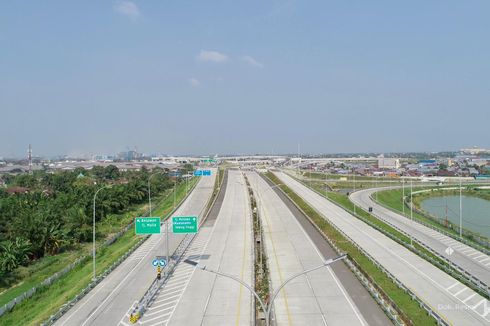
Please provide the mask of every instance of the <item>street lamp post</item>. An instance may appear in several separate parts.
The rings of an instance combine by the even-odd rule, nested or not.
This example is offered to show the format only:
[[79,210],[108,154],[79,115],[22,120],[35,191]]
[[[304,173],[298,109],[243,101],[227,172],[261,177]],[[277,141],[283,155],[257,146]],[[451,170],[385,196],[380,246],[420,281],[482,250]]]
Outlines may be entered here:
[[[169,234],[168,219],[164,221],[165,234],[166,250],[167,266],[169,266],[170,259],[169,248]],[[159,171],[152,174],[148,177],[148,186],[149,206],[149,212],[150,218],[152,215],[151,194],[151,184],[150,179],[155,175],[165,173],[165,171]],[[176,187],[174,182],[174,209],[175,207],[175,191]]]
[[402,210],[404,217],[405,215],[405,189],[404,185],[405,181],[402,176]]
[[462,179],[460,175],[459,182],[459,216],[460,222],[459,235],[461,239],[462,237]]
[[152,214],[152,210],[151,193],[151,178],[156,175],[160,174],[164,174],[167,172],[163,171],[158,171],[149,175],[148,180],[148,191],[149,209],[149,213],[150,217]]
[[322,264],[318,266],[301,272],[291,276],[276,289],[273,293],[270,301],[266,305],[264,302],[251,286],[247,284],[238,278],[232,275],[227,274],[207,268],[205,265],[201,266],[196,262],[188,259],[184,260],[184,262],[202,270],[221,276],[231,279],[239,283],[248,289],[254,296],[258,301],[262,309],[265,314],[265,318],[266,326],[269,326],[270,324],[271,313],[273,309],[273,304],[275,299],[278,295],[282,288],[288,283],[294,279],[300,276],[330,265],[333,263],[346,258],[348,254],[343,254],[335,258],[326,260]]
[[[356,190],[356,185],[355,174],[355,170],[353,170],[353,192],[357,191]],[[356,214],[356,205],[354,200],[353,202],[354,214]]]
[[93,260],[93,279],[95,282],[96,276],[96,248],[95,244],[96,232],[96,227],[95,223],[96,217],[96,198],[98,193],[103,189],[111,187],[111,185],[107,185],[98,189],[95,193],[93,199],[93,246],[92,250]]
[[[410,186],[410,213],[412,228],[413,226],[413,179],[411,179]],[[413,246],[413,240],[412,233],[410,233],[410,241],[412,248]]]

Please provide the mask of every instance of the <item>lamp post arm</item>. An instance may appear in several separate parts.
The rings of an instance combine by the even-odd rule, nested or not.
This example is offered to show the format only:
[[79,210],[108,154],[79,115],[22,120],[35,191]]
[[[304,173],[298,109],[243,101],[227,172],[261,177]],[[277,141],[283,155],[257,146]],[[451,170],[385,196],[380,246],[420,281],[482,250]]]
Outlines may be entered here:
[[96,278],[96,247],[95,249],[96,227],[95,223],[96,215],[96,198],[99,192],[104,189],[109,187],[112,185],[105,185],[97,190],[94,195],[93,200],[93,246],[92,250],[93,260],[93,280],[97,279]]
[[152,177],[158,174],[163,174],[166,172],[164,171],[158,171],[149,175],[148,180],[148,191],[149,209],[149,214],[151,217],[152,213],[151,195],[151,182],[150,182]]
[[259,303],[262,309],[266,315],[266,325],[269,325],[269,319],[268,319],[266,306],[262,300],[250,285],[249,285],[240,279],[232,275],[227,274],[217,271],[211,269],[207,269],[205,266],[201,267],[202,266],[197,266],[197,268],[199,268],[205,271],[231,279],[239,283],[248,289],[254,296]]
[[339,260],[345,259],[344,258],[348,255],[344,254],[340,256],[333,259],[330,259],[326,261],[321,265],[301,272],[294,275],[290,277],[277,288],[274,292],[269,303],[267,314],[266,318],[269,320],[273,305],[273,303],[275,299],[283,287],[289,283],[291,281],[296,278],[300,276],[325,267]]

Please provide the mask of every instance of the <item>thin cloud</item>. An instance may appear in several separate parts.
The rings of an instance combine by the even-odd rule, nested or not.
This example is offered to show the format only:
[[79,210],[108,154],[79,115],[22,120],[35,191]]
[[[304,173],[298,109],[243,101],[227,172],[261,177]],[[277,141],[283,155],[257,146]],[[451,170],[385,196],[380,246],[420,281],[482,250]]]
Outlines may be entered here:
[[242,56],[241,59],[244,62],[253,67],[262,68],[264,67],[264,64],[254,59],[253,57],[249,56]]
[[201,50],[199,54],[198,54],[196,58],[198,61],[205,62],[223,63],[229,60],[228,56],[225,54],[215,51],[205,50]]
[[188,81],[190,85],[190,86],[194,87],[198,87],[202,84],[201,83],[198,79],[191,77],[193,78],[189,78]]
[[135,3],[131,1],[120,1],[114,6],[114,10],[118,13],[125,16],[129,17],[131,19],[136,19],[141,16],[141,13],[139,9]]

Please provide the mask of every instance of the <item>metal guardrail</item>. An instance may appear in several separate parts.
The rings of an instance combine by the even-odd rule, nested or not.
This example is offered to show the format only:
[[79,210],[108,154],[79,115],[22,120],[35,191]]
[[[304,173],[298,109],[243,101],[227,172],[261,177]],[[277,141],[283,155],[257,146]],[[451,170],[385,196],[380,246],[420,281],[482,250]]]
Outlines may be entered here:
[[[91,257],[90,255],[86,255],[79,258],[60,271],[56,272],[44,280],[38,285],[33,287],[12,300],[0,308],[0,317],[7,312],[11,311],[16,305],[29,298],[40,289],[49,286],[57,280],[68,273],[82,262]],[[113,243],[125,233],[128,229],[132,227],[133,223],[130,223],[122,230],[117,233],[109,239],[101,246],[102,248],[108,246]]]
[[[108,268],[86,287],[79,292],[73,299],[69,301],[65,304],[53,315],[46,321],[40,325],[43,326],[51,325],[55,322],[60,318],[79,301],[95,287],[99,283],[106,277],[138,248],[150,237],[149,235],[145,236],[131,248],[122,256]],[[104,245],[110,245],[121,236],[134,225],[134,220],[124,228],[123,231],[118,232],[115,236],[104,243]],[[189,192],[179,203],[177,207],[188,197],[197,184],[197,183],[192,186]],[[85,260],[86,259],[92,256],[84,256]],[[169,217],[173,211],[168,214]]]
[[[490,243],[487,241],[477,236],[473,233],[463,228],[463,235],[468,237],[471,236],[475,238],[473,240],[469,240],[463,237],[464,238],[459,237],[459,236],[445,230],[443,228],[434,226],[422,220],[418,219],[413,219],[417,222],[441,233],[465,244],[490,256],[490,250],[487,248],[490,247]],[[438,218],[434,217],[426,212],[419,210],[414,204],[414,212],[415,212],[439,224],[444,227]],[[385,205],[376,201],[375,202],[390,210],[392,209]],[[452,222],[450,229],[454,231],[459,232],[459,228],[455,230],[452,226]],[[404,203],[405,205],[409,206],[408,198]],[[405,217],[408,217],[401,212],[398,213]]]
[[[412,290],[407,287],[395,276],[385,268],[375,259],[346,234],[329,220],[325,217],[325,221],[340,233],[348,240],[361,252],[375,265],[391,279],[397,286],[403,290],[425,310],[429,315],[435,319],[438,325],[443,325],[450,326],[451,324],[447,321],[433,309],[430,305],[426,303]],[[319,192],[314,189],[310,189],[315,192],[335,205],[348,212],[353,214],[347,210],[338,204],[326,197],[322,196]],[[325,216],[313,207],[309,206],[314,210],[320,215]],[[290,197],[285,193],[284,194],[298,207]],[[316,224],[312,223],[316,226]]]
[[[315,189],[310,187],[304,182],[301,180],[297,180],[302,184],[324,197],[351,214],[390,238],[429,262],[435,266],[482,295],[488,299],[490,296],[490,290],[489,286],[462,267],[451,261],[422,242],[415,238],[412,239],[429,252],[445,262],[452,267],[452,269],[413,247],[412,247],[394,235],[354,212],[339,205],[323,195]],[[371,212],[370,214],[374,216],[399,232],[410,238],[410,234],[388,221],[378,215]],[[360,205],[355,205],[358,206],[363,209]],[[373,201],[375,200],[371,197]]]
[[[179,244],[167,263],[167,270],[162,280],[155,279],[142,297],[132,309],[129,317],[130,323],[136,323],[143,316],[146,311],[148,306],[153,300],[158,291],[170,278],[178,264],[183,258],[185,253],[197,234],[187,234]],[[225,179],[224,176],[218,186],[219,190],[213,198],[211,197],[198,215],[204,214],[204,218],[200,221],[199,226],[201,226],[206,220],[220,193],[222,188],[222,184]],[[168,215],[171,216],[175,211],[177,208]],[[165,232],[169,232],[168,228]]]
[[[371,295],[380,305],[387,315],[394,323],[394,324],[399,326],[406,325],[402,316],[403,315],[399,310],[396,305],[367,274],[362,269],[362,267],[351,257],[349,256],[344,260],[349,268]],[[279,187],[280,190],[291,202],[307,219],[329,244],[338,255],[344,253],[324,232],[304,211],[290,196]],[[333,226],[338,232],[338,229],[327,220],[328,224]],[[352,242],[351,238],[345,238]],[[319,212],[312,207],[317,213]],[[342,231],[341,235],[345,235]]]
[[131,248],[122,256],[101,274],[93,281],[89,283],[87,287],[80,291],[80,293],[67,303],[62,306],[58,311],[47,320],[40,325],[43,326],[51,325],[55,322],[60,318],[79,301],[87,294],[98,284],[102,281],[116,268],[140,246],[144,243],[149,236],[142,239]]
[[[38,285],[33,287],[27,291],[18,296],[0,308],[0,317],[7,312],[11,311],[16,305],[29,298],[40,289],[49,286],[54,282],[66,274],[82,262],[91,257],[90,255],[86,255],[79,258],[60,271],[56,272],[49,277],[44,280]],[[99,248],[103,248],[112,244],[133,226],[135,222],[131,222],[125,227],[109,239],[102,244]]]
[[[490,287],[461,266],[450,260],[422,242],[414,237],[412,238],[415,242],[434,255],[448,264],[460,274],[455,274],[454,271],[431,258],[424,253],[416,249],[404,244],[404,242],[400,243],[423,258],[452,276],[468,286],[488,298],[490,295]],[[398,231],[408,237],[410,237],[410,234],[388,221],[371,211],[371,214]],[[386,235],[391,237],[387,231]],[[369,220],[364,222],[369,223]],[[399,239],[394,236],[394,238]]]
[[[433,221],[442,227],[438,227],[417,218],[413,220],[425,226],[430,228],[467,245],[488,255],[490,255],[490,250],[488,249],[490,246],[490,242],[485,239],[480,237],[472,232],[467,230],[463,228],[463,235],[469,237],[473,237],[473,240],[469,240],[465,238],[460,238],[459,235],[444,230],[445,225],[442,223],[441,219],[433,216],[424,211],[419,210],[414,204],[414,212],[415,212]],[[372,198],[372,193],[370,198],[379,205],[380,205],[405,217],[408,218],[407,213],[404,213]],[[423,190],[424,192],[433,191],[441,191],[447,189],[453,189],[451,188],[443,187],[439,188]],[[378,190],[378,191],[393,190],[402,188],[399,186],[393,187]],[[403,203],[406,207],[409,207],[409,201],[406,197]],[[454,231],[459,232],[459,228],[455,229],[451,223],[449,228]],[[420,193],[420,191],[415,191],[412,193]]]
[[72,263],[60,271],[57,272],[52,275],[44,280],[37,286],[31,288],[4,305],[4,306],[0,307],[0,317],[14,308],[18,304],[25,300],[31,297],[40,289],[48,286],[70,271],[78,265],[83,261],[89,258],[89,256],[83,256]]

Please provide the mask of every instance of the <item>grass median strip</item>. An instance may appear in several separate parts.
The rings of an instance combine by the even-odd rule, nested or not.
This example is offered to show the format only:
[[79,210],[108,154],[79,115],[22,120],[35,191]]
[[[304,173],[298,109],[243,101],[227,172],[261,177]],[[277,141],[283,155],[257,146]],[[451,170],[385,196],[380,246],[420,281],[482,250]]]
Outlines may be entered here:
[[458,270],[449,263],[421,245],[414,240],[412,248],[411,244],[410,237],[391,226],[382,220],[377,218],[358,206],[355,215],[354,212],[354,205],[347,195],[341,193],[325,191],[321,186],[321,185],[313,183],[312,185],[313,189],[337,204],[359,219],[386,235],[396,242],[402,245],[433,265],[438,268],[444,271],[481,295],[486,298],[488,298],[488,294],[486,290],[480,288]]
[[[15,307],[11,312],[0,317],[0,325],[38,325],[49,318],[64,304],[69,301],[81,292],[91,282],[92,276],[92,262],[89,256],[83,262],[51,285],[52,286],[42,288],[36,292],[33,296]],[[135,235],[134,228],[131,228],[112,244],[97,250],[97,262],[96,269],[97,275],[103,272],[127,252],[141,240],[141,237]],[[172,211],[174,202],[173,195],[166,197],[160,205],[154,210],[153,215],[163,216],[167,215]],[[178,204],[186,195],[186,186],[184,182],[177,187],[176,198]],[[197,179],[192,179],[189,183],[189,189],[197,183]]]
[[428,315],[426,311],[420,307],[418,303],[411,298],[410,295],[400,288],[380,269],[353,244],[340,233],[331,225],[314,209],[309,205],[300,197],[288,187],[281,183],[279,179],[269,171],[266,176],[276,184],[281,184],[279,187],[304,211],[325,234],[328,238],[332,240],[340,249],[349,254],[349,257],[355,261],[361,267],[363,271],[370,276],[377,286],[381,288],[397,306],[400,311],[415,325],[436,325],[435,319]]
[[[403,204],[401,199],[402,197],[402,190],[396,189],[394,190],[386,190],[378,192],[377,201],[380,204],[392,210],[401,215],[408,217],[409,208],[405,207],[405,215],[403,213]],[[423,222],[432,226],[437,229],[450,234],[455,238],[459,238],[459,233],[451,227],[448,227],[441,223],[429,217],[425,216],[414,211],[413,216],[414,219]],[[467,235],[463,234],[463,237],[473,246],[477,248],[482,247],[482,244],[474,242],[472,237]],[[414,194],[414,209],[420,206],[419,204],[420,198]],[[405,195],[409,197],[409,191],[405,190]],[[486,247],[486,249],[490,249],[490,248]],[[457,194],[459,195],[459,191]]]

